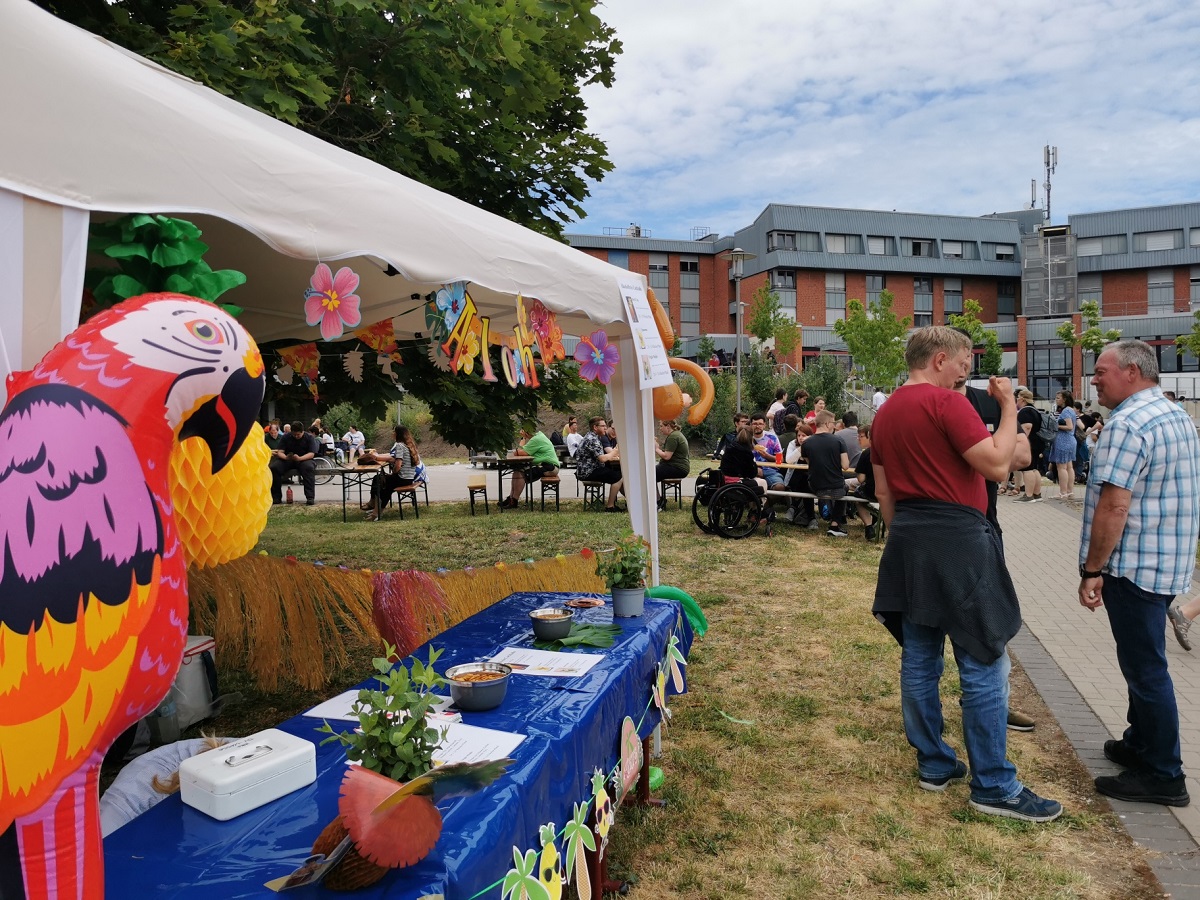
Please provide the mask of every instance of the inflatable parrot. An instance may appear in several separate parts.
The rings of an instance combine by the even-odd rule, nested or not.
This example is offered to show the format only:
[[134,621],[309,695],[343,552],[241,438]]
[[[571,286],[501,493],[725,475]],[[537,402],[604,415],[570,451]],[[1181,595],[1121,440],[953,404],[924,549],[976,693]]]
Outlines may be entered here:
[[[227,559],[250,550],[265,519],[265,506],[257,527],[235,527],[222,533],[181,523],[172,480],[173,456],[190,437],[203,443],[214,476],[240,456],[263,453],[249,482],[266,494],[266,460],[261,441],[249,441],[264,393],[263,363],[255,342],[235,320],[215,305],[178,294],[153,294],[131,299],[95,316],[51,350],[33,370],[9,376],[7,402],[0,414],[0,793],[0,898],[100,898],[104,887],[97,779],[104,752],[125,729],[155,709],[170,687],[180,663],[188,626],[186,570],[189,560]],[[261,504],[245,504],[242,509],[216,510],[213,517],[234,520],[257,516]],[[229,539],[230,547],[188,547],[198,533],[211,543]]]
[[[653,388],[653,411],[656,419],[664,421],[677,419],[686,408],[688,412],[687,420],[690,425],[698,425],[704,420],[711,408],[715,397],[715,389],[709,374],[696,364],[686,359],[671,357],[669,363],[671,369],[684,372],[696,379],[700,386],[701,398],[693,405],[691,396],[684,394],[676,383]],[[670,349],[674,344],[675,338],[668,314],[656,297],[652,289],[647,288],[647,296],[654,318],[656,326],[665,347]]]

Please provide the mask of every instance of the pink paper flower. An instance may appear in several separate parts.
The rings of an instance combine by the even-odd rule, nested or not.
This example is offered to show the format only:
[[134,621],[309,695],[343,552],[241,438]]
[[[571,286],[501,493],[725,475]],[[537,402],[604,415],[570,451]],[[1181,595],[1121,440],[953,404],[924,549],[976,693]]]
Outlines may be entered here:
[[305,311],[306,321],[309,326],[320,324],[321,334],[324,340],[331,341],[341,337],[345,326],[356,327],[361,323],[360,299],[354,292],[359,285],[360,277],[348,267],[341,267],[334,276],[327,264],[319,263],[310,280],[310,288],[305,291]]
[[599,380],[603,384],[608,384],[620,360],[620,355],[617,346],[609,343],[606,333],[602,330],[598,330],[579,341],[574,354],[576,361],[580,363],[580,376],[587,381]]

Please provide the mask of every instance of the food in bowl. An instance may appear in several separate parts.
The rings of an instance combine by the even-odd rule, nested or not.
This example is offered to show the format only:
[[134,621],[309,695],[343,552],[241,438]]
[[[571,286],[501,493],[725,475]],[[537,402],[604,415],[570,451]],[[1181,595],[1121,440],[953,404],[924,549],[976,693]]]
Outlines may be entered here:
[[600,607],[605,605],[605,601],[601,598],[589,597],[577,597],[566,601],[565,605],[570,607],[583,609]]
[[573,624],[573,612],[569,609],[558,607],[535,609],[529,613],[532,623],[534,634],[540,640],[545,640],[549,641],[562,639],[569,635]]
[[512,668],[504,664],[488,662],[476,662],[451,667],[443,674],[449,685],[451,697],[456,707],[465,711],[485,711],[499,706],[505,697]]

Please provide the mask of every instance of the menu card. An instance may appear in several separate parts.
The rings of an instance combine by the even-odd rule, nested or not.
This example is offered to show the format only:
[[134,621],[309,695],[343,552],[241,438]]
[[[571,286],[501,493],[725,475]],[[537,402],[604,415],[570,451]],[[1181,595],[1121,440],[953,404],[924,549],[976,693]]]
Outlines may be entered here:
[[557,676],[574,677],[584,674],[604,658],[603,654],[566,653],[511,646],[505,648],[489,660],[492,662],[501,663],[512,667],[514,674],[542,676]]

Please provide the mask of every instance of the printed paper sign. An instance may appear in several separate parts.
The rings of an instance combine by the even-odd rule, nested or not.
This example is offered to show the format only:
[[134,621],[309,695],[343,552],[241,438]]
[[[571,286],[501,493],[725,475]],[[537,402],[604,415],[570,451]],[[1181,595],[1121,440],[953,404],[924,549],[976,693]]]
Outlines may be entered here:
[[617,279],[627,320],[632,332],[632,342],[638,365],[638,385],[641,390],[671,384],[673,380],[666,349],[662,344],[642,281],[635,277]]

